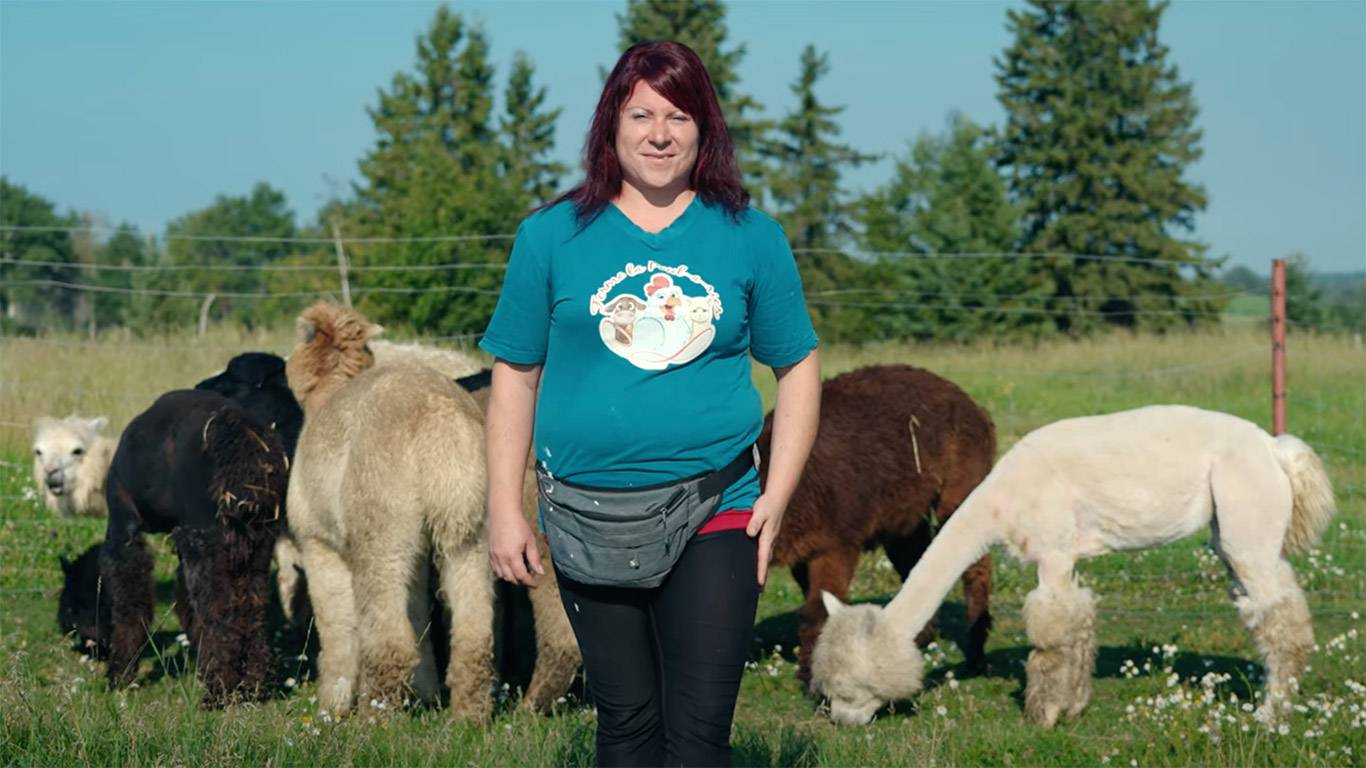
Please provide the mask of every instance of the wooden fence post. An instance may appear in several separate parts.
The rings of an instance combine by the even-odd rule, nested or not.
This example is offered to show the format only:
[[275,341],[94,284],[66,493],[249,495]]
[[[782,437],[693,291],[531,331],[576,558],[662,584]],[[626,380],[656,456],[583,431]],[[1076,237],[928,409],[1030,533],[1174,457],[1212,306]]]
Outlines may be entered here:
[[1286,398],[1286,279],[1285,260],[1275,258],[1272,262],[1271,295],[1272,370],[1273,436],[1285,433],[1287,429]]

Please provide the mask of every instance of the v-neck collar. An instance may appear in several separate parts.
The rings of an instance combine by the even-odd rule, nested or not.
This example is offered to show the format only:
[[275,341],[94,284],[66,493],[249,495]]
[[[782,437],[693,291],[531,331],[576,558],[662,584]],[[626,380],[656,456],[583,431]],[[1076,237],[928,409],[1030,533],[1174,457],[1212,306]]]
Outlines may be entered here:
[[668,225],[657,233],[648,232],[636,224],[614,203],[608,202],[606,214],[623,232],[636,238],[652,248],[658,249],[680,236],[700,214],[700,209],[705,205],[695,193],[693,198],[682,212]]

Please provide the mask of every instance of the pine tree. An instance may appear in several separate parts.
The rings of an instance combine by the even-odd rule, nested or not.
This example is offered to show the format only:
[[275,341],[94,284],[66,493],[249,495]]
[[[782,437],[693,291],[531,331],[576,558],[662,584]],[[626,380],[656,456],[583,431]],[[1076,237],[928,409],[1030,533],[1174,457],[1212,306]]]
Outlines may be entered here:
[[[397,73],[369,113],[381,138],[359,165],[366,184],[359,188],[359,214],[343,224],[344,235],[408,240],[361,245],[347,249],[355,265],[427,267],[454,264],[461,268],[359,272],[352,283],[359,307],[384,324],[410,326],[424,334],[452,335],[481,332],[492,313],[504,273],[494,267],[506,261],[509,241],[497,237],[512,233],[535,199],[535,184],[526,175],[507,173],[511,156],[492,120],[494,73],[488,60],[489,42],[480,28],[467,28],[462,18],[443,4],[418,40],[416,73]],[[535,154],[518,159],[530,161],[532,172],[541,161]],[[523,73],[527,93],[534,93],[528,71]],[[537,140],[548,147],[548,134]]]
[[554,125],[562,110],[543,111],[547,91],[533,86],[534,67],[524,53],[518,52],[514,58],[513,67],[504,96],[505,115],[499,127],[507,150],[501,165],[501,173],[513,186],[526,194],[530,204],[540,204],[554,197],[559,180],[567,170],[564,165],[547,159],[554,145]]
[[858,217],[862,230],[860,245],[872,255],[878,255],[883,297],[894,306],[879,314],[880,336],[955,339],[1017,334],[1047,316],[1029,312],[1027,263],[1010,255],[1016,239],[1017,210],[1008,201],[1004,181],[994,166],[995,140],[990,132],[955,112],[944,135],[921,134],[907,155],[896,160],[892,180],[861,200]]
[[764,108],[752,96],[739,91],[738,67],[746,52],[744,44],[723,51],[728,33],[725,21],[727,7],[719,0],[628,0],[626,13],[616,15],[619,28],[619,44],[622,51],[639,42],[668,40],[682,43],[696,52],[706,67],[713,82],[734,143],[742,172],[752,185],[762,181],[762,164],[756,149],[769,125],[755,116]]
[[1211,321],[1221,308],[1216,300],[1193,298],[1209,292],[1214,261],[1204,257],[1205,245],[1177,237],[1173,231],[1192,231],[1194,215],[1207,205],[1204,190],[1182,178],[1186,167],[1201,155],[1191,86],[1180,81],[1176,67],[1167,63],[1168,48],[1158,40],[1158,26],[1167,4],[1133,0],[1100,3],[1077,0],[1028,0],[1028,10],[1007,12],[1015,41],[996,62],[999,99],[1008,113],[999,162],[1010,169],[1010,190],[1023,211],[1022,251],[1059,255],[1031,262],[1041,278],[1050,283],[1050,306],[1058,329],[1078,334],[1106,323],[1153,329]]
[[[823,105],[814,93],[816,82],[830,70],[828,56],[807,45],[800,58],[800,74],[790,89],[798,98],[797,107],[783,118],[760,146],[760,154],[771,163],[766,176],[775,218],[783,225],[795,253],[807,294],[866,284],[868,266],[839,251],[851,235],[853,204],[846,201],[840,182],[842,170],[876,160],[878,156],[862,153],[834,141],[841,131],[834,119],[845,108]],[[867,313],[815,299],[810,304],[817,331],[829,340],[862,338]]]

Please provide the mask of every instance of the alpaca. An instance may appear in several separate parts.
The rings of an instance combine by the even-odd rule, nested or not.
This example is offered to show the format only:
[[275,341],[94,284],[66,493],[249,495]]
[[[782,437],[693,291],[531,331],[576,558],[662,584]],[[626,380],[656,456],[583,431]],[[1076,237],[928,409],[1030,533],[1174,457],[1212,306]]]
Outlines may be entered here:
[[[557,701],[567,692],[580,665],[581,660],[576,640],[560,599],[554,570],[549,568],[538,579],[538,586],[527,591],[532,610],[536,640],[536,660],[532,677],[522,697],[521,707],[531,711],[546,713],[552,711]],[[295,626],[305,626],[311,618],[311,609],[308,604],[302,558],[292,536],[282,535],[276,547],[280,599],[286,618]],[[398,345],[371,341],[370,345],[377,356],[376,366],[400,362],[405,350],[423,351],[413,360],[429,365],[437,363],[444,374],[453,375],[469,368],[456,352],[445,358],[432,356],[426,348],[416,345]],[[456,383],[470,393],[483,412],[487,407],[491,378],[489,369],[481,369],[475,373],[456,378]],[[527,472],[524,483],[523,510],[529,525],[538,526],[538,505],[533,456],[529,455]],[[551,560],[545,536],[537,536],[538,546],[543,563]],[[499,597],[506,604],[511,591],[524,588],[511,585],[498,585]],[[505,625],[500,648],[508,645],[512,630]]]
[[[903,582],[930,543],[932,521],[943,525],[990,470],[995,453],[995,429],[987,413],[956,385],[926,370],[907,366],[870,366],[823,382],[819,432],[799,483],[789,503],[773,551],[773,565],[788,565],[807,598],[799,614],[799,679],[809,685],[812,648],[827,615],[820,593],[826,590],[845,600],[862,551],[881,545]],[[968,626],[965,650],[969,668],[980,670],[984,664],[984,646],[990,623],[989,605],[991,565],[988,553],[962,575]],[[767,416],[759,441],[761,480],[765,480],[772,426],[772,414]]]
[[382,330],[349,308],[319,302],[298,318],[299,341],[287,362],[287,377],[305,413],[288,492],[288,525],[300,552],[321,649],[318,662],[320,706],[336,714],[348,714],[358,693],[362,702],[398,704],[411,698],[434,703],[440,697],[431,639],[427,631],[429,563],[435,561],[441,596],[449,610],[450,656],[446,677],[452,710],[458,718],[486,721],[492,709],[493,581],[488,561],[484,510],[486,491],[481,412],[472,397],[448,377],[425,365],[376,365],[367,341]]
[[884,702],[906,698],[920,690],[923,661],[911,637],[933,614],[955,577],[995,544],[1005,544],[1014,556],[1037,566],[1039,586],[1025,598],[1024,617],[1032,649],[1026,666],[1025,717],[1048,729],[1062,716],[1078,717],[1088,703],[1097,647],[1093,594],[1079,585],[1073,570],[1078,560],[1112,552],[1156,547],[1186,537],[1210,524],[1214,549],[1230,569],[1234,602],[1266,666],[1266,698],[1260,716],[1275,719],[1289,707],[1314,644],[1310,612],[1284,552],[1302,552],[1317,543],[1335,511],[1332,487],[1319,459],[1310,447],[1290,434],[1273,438],[1255,424],[1227,414],[1178,405],[1157,405],[1123,412],[1063,420],[1032,431],[1006,453],[940,532],[887,608],[845,605],[832,595],[823,595],[830,617],[813,651],[812,686],[831,699],[830,718],[840,724],[864,724]]
[[109,651],[109,640],[112,634],[111,605],[108,591],[103,589],[100,577],[99,552],[103,543],[95,543],[73,561],[61,556],[59,560],[64,576],[64,584],[59,597],[57,623],[64,634],[75,636],[81,649],[96,659],[106,658]]
[[103,517],[106,513],[105,481],[117,441],[99,433],[107,424],[106,417],[86,418],[70,416],[63,418],[41,417],[35,421],[33,474],[36,487],[40,489],[47,509],[64,517],[79,516]]
[[[370,338],[367,345],[374,357],[374,366],[419,364],[432,368],[452,378],[469,392],[489,385],[489,370],[481,368],[477,360],[461,352],[414,343],[401,344],[382,339]],[[311,607],[308,602],[306,578],[298,545],[287,529],[278,539],[274,558],[277,566],[277,581],[279,597],[286,620],[294,627],[306,627],[312,619]],[[375,326],[377,335],[383,328]],[[289,455],[293,456],[293,444]]]
[[280,503],[284,499],[288,462],[280,434],[250,417],[241,404],[215,392],[185,389],[164,394],[126,427],[110,468],[107,488],[108,524],[99,559],[103,591],[107,591],[112,625],[107,675],[112,686],[126,685],[136,676],[139,655],[153,619],[153,558],[146,545],[144,533],[169,533],[179,559],[176,611],[182,627],[198,650],[198,675],[204,688],[203,707],[216,707],[261,694],[271,652],[265,626],[270,554],[282,521]]

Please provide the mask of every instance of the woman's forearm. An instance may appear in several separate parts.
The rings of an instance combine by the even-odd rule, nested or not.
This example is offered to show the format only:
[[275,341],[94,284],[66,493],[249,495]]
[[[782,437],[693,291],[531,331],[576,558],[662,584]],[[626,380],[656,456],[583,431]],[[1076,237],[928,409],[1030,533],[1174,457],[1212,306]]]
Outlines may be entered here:
[[795,489],[816,437],[819,421],[821,385],[818,352],[814,349],[809,355],[793,365],[775,369],[777,385],[765,494],[786,503]]
[[523,483],[532,439],[537,390],[542,366],[517,365],[499,359],[494,361],[490,397],[486,418],[486,456],[488,476],[488,502],[490,515],[509,514],[521,517]]

